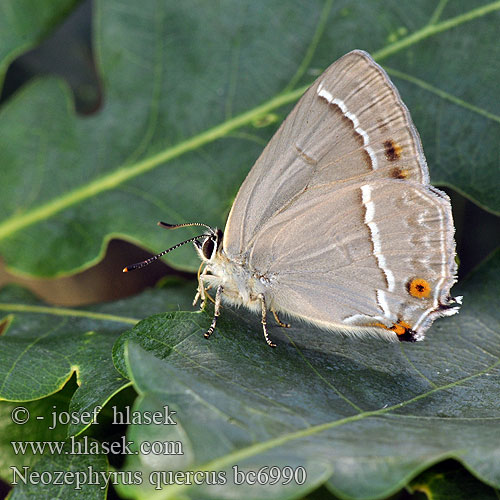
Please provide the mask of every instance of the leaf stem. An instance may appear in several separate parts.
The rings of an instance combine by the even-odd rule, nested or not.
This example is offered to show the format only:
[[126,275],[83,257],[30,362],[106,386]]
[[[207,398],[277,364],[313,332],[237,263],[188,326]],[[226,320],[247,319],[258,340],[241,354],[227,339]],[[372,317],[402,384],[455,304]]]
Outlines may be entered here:
[[55,307],[42,306],[19,304],[0,303],[0,311],[14,312],[31,313],[48,314],[58,316],[63,316],[80,317],[97,320],[111,321],[134,325],[140,321],[139,319],[124,317],[110,314],[88,311]]
[[496,1],[489,4],[482,6],[450,19],[434,24],[429,24],[418,30],[412,34],[372,54],[373,58],[378,61],[382,60],[391,55],[426,38],[455,27],[459,25],[485,15],[496,10],[500,9],[500,1]]

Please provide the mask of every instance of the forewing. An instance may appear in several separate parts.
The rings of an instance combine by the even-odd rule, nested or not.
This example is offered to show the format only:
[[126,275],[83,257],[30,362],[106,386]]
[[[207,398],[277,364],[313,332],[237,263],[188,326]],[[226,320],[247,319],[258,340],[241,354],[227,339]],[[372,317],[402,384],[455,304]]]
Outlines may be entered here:
[[305,93],[268,144],[240,188],[229,216],[224,235],[224,249],[230,258],[241,261],[249,251],[249,241],[271,218],[298,200],[308,188],[325,185],[333,192],[351,183],[364,183],[381,178],[407,179],[424,184],[428,182],[428,172],[417,131],[412,124],[410,116],[397,91],[385,73],[366,52],[356,50],[339,59],[324,72]]

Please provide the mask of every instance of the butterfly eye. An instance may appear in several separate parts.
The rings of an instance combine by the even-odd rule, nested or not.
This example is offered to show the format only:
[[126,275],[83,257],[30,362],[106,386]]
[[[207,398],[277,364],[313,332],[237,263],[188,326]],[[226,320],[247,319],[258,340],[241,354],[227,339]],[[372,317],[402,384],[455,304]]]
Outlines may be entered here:
[[211,260],[215,247],[215,239],[212,237],[208,237],[204,242],[202,248],[203,255],[207,260]]

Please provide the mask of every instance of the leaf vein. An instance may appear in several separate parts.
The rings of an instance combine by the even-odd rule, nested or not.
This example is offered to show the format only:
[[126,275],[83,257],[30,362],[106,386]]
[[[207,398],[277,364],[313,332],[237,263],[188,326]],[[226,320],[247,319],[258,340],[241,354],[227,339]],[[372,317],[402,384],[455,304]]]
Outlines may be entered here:
[[[0,224],[0,240],[26,227],[51,217],[69,207],[101,193],[115,188],[119,185],[131,179],[147,172],[162,164],[220,138],[232,131],[249,123],[258,117],[286,104],[294,101],[304,93],[308,86],[304,86],[292,91],[282,93],[254,108],[163,150],[131,165],[119,167],[115,170],[37,207],[23,214],[9,217]],[[377,60],[383,59],[401,50],[432,36],[500,9],[500,0],[476,8],[455,17],[439,23],[427,26],[396,42],[374,53],[373,57]],[[100,23],[98,11],[96,22]]]

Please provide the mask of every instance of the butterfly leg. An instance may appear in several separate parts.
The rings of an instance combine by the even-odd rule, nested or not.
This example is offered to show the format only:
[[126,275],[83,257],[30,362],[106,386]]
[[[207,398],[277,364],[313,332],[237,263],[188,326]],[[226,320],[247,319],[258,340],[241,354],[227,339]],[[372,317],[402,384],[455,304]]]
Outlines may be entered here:
[[198,283],[198,287],[197,292],[193,301],[192,305],[195,306],[200,298],[201,298],[201,309],[203,309],[205,304],[205,290],[203,282],[203,277],[206,273],[207,268],[203,269],[203,272],[202,269],[204,263],[202,262],[198,270],[197,277]]
[[283,323],[279,318],[276,312],[277,311],[272,310],[272,312],[276,321],[280,327],[286,328],[290,328],[291,326],[291,325],[287,323]]
[[204,309],[207,297],[213,302],[215,303],[211,296],[205,293],[206,291],[210,290],[210,286],[205,288],[203,280],[203,277],[207,275],[210,270],[208,266],[204,268],[203,272],[200,272],[204,263],[202,263],[198,271],[197,280],[198,278],[198,287],[197,292],[193,301],[193,306],[196,306],[197,302],[201,298],[200,310]]
[[267,328],[267,311],[266,307],[265,298],[263,294],[262,293],[258,295],[258,297],[261,301],[262,315],[261,322],[262,324],[264,336],[267,343],[270,347],[276,347],[276,343],[272,342],[268,335]]
[[214,316],[211,324],[209,328],[205,334],[204,333],[204,337],[208,339],[211,336],[215,329],[216,325],[217,319],[220,313],[221,295],[222,295],[223,289],[222,285],[219,285],[217,289],[215,300],[215,307]]

